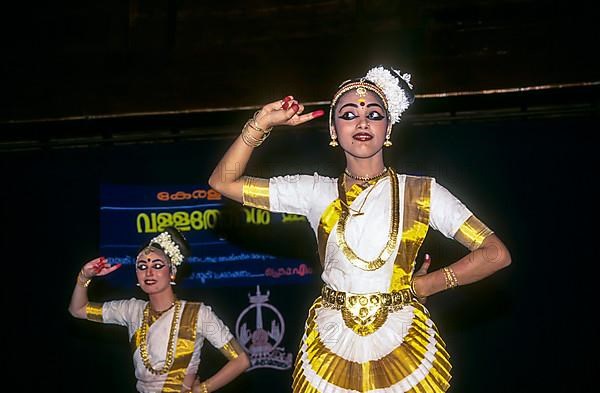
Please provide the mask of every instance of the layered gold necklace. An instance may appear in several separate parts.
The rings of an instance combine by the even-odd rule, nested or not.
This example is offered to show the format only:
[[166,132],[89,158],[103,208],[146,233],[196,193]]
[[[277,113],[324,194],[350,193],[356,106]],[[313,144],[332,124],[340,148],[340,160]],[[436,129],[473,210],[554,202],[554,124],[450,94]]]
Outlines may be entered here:
[[[167,373],[171,368],[174,362],[176,336],[174,335],[177,328],[181,306],[181,302],[177,300],[174,304],[174,312],[169,334],[169,338],[165,363],[163,367],[157,370],[152,367],[148,350],[148,345],[147,336],[150,323],[150,301],[144,309],[142,323],[140,329],[140,355],[144,365],[149,372],[155,375],[159,375]],[[162,312],[164,313],[169,310],[170,308]]]
[[398,239],[399,225],[399,202],[398,197],[399,193],[398,186],[398,180],[395,172],[389,167],[387,171],[390,182],[391,211],[390,220],[390,232],[388,240],[384,248],[374,260],[366,260],[358,256],[347,243],[345,236],[345,231],[347,223],[352,214],[350,214],[350,208],[346,198],[346,192],[344,188],[344,182],[338,179],[338,186],[339,198],[341,202],[341,211],[336,230],[337,234],[338,245],[345,256],[353,265],[363,270],[370,271],[375,270],[383,266],[390,257],[396,248]]

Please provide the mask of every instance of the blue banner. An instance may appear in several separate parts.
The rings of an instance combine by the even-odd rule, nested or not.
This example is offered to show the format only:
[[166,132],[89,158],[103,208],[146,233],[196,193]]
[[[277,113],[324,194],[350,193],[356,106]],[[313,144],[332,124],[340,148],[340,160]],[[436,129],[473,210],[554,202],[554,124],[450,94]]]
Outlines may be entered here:
[[187,239],[192,249],[192,255],[187,261],[189,268],[184,278],[179,280],[180,285],[193,287],[198,286],[252,286],[260,284],[272,285],[298,283],[307,283],[314,278],[309,262],[302,259],[274,256],[266,253],[249,250],[227,239],[222,232],[238,233],[268,229],[277,233],[280,228],[306,224],[306,217],[289,214],[276,214],[256,208],[237,207],[233,214],[224,214],[225,200],[219,193],[206,186],[151,186],[102,185],[100,214],[101,232],[100,247],[101,255],[106,256],[111,264],[123,263],[122,269],[132,274],[111,275],[113,284],[130,286],[134,276],[135,258],[141,246],[169,226],[177,227]]

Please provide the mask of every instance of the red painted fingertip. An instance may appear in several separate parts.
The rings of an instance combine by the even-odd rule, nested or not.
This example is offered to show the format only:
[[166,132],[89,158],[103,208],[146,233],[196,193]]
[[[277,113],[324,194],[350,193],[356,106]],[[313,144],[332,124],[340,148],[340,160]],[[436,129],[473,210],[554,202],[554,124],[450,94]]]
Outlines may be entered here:
[[293,98],[292,96],[287,96],[282,100],[285,102],[291,101]]
[[284,104],[282,106],[283,109],[286,110],[288,109],[289,105],[289,103],[288,102],[284,102]]
[[292,103],[291,109],[295,112],[297,112],[299,109],[299,105],[295,103],[293,105]]
[[325,112],[323,111],[325,110],[317,110],[313,112],[312,113],[312,117],[315,118],[323,116]]

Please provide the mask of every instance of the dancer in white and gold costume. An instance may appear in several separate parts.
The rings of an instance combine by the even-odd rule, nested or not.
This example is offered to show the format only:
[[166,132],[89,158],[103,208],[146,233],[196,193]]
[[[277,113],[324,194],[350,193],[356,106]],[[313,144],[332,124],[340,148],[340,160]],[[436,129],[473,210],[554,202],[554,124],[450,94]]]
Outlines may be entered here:
[[[451,367],[444,343],[422,302],[424,298],[447,289],[475,282],[510,264],[510,254],[500,239],[480,221],[455,197],[432,178],[399,174],[384,165],[382,148],[389,147],[392,127],[414,99],[409,74],[402,74],[392,69],[375,67],[364,78],[343,82],[332,100],[329,121],[332,147],[341,146],[346,157],[346,170],[336,179],[315,175],[297,175],[263,179],[243,176],[243,172],[253,150],[265,140],[273,126],[300,124],[322,115],[322,110],[302,115],[304,107],[291,96],[265,106],[246,123],[240,136],[228,150],[209,180],[211,186],[226,196],[254,207],[306,216],[316,236],[323,270],[324,291],[310,309],[294,372],[293,391],[333,393],[360,392],[442,392],[449,388]],[[415,266],[417,253],[430,227],[462,243],[471,251],[468,255],[438,271],[427,273],[429,261],[416,273]],[[231,168],[239,170],[235,177],[231,175]]]
[[[175,228],[169,228],[152,239],[139,253],[136,260],[136,273],[139,287],[149,296],[149,301],[135,299],[112,301],[101,303],[88,302],[87,287],[94,276],[103,276],[117,269],[120,265],[110,266],[105,258],[101,257],[86,263],[80,271],[69,308],[73,316],[103,323],[127,326],[133,354],[137,391],[146,393],[167,392],[189,392],[202,393],[211,392],[230,382],[250,365],[247,355],[224,324],[206,304],[176,299],[172,287],[178,267],[189,253],[189,248],[183,236]],[[212,377],[202,382],[196,379],[202,346],[205,338],[228,358],[229,362]]]

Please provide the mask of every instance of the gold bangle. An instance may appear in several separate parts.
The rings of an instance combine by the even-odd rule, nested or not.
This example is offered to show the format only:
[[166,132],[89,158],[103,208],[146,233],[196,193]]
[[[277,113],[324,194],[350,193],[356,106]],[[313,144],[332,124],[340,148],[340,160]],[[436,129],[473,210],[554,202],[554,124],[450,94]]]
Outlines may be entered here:
[[[253,119],[249,119],[245,124],[242,129],[241,136],[244,143],[251,147],[257,147],[261,145],[264,141],[269,136],[270,132],[265,132],[261,129],[259,129],[251,125]],[[263,134],[259,139],[250,133],[249,127],[259,132],[262,132]]]
[[91,281],[91,278],[87,278],[84,273],[82,268],[78,275],[77,280],[78,285],[83,286],[81,287],[87,288],[89,285]]
[[209,393],[208,386],[207,388],[207,384],[206,382],[202,382],[200,385],[200,390],[201,388],[200,392],[203,393]]
[[415,284],[415,278],[414,276],[411,280],[410,285],[410,291],[412,295],[415,299],[420,300],[426,298],[423,296],[419,296],[416,291],[414,284]]
[[459,284],[456,276],[452,268],[448,267],[445,267],[441,270],[443,271],[446,287],[446,289],[456,288]]
[[268,128],[265,130],[258,126],[256,119],[257,116],[260,112],[260,110],[259,110],[255,112],[251,120],[254,122],[254,125],[250,124],[251,127],[260,132],[267,134],[269,134],[273,128],[272,126]]

